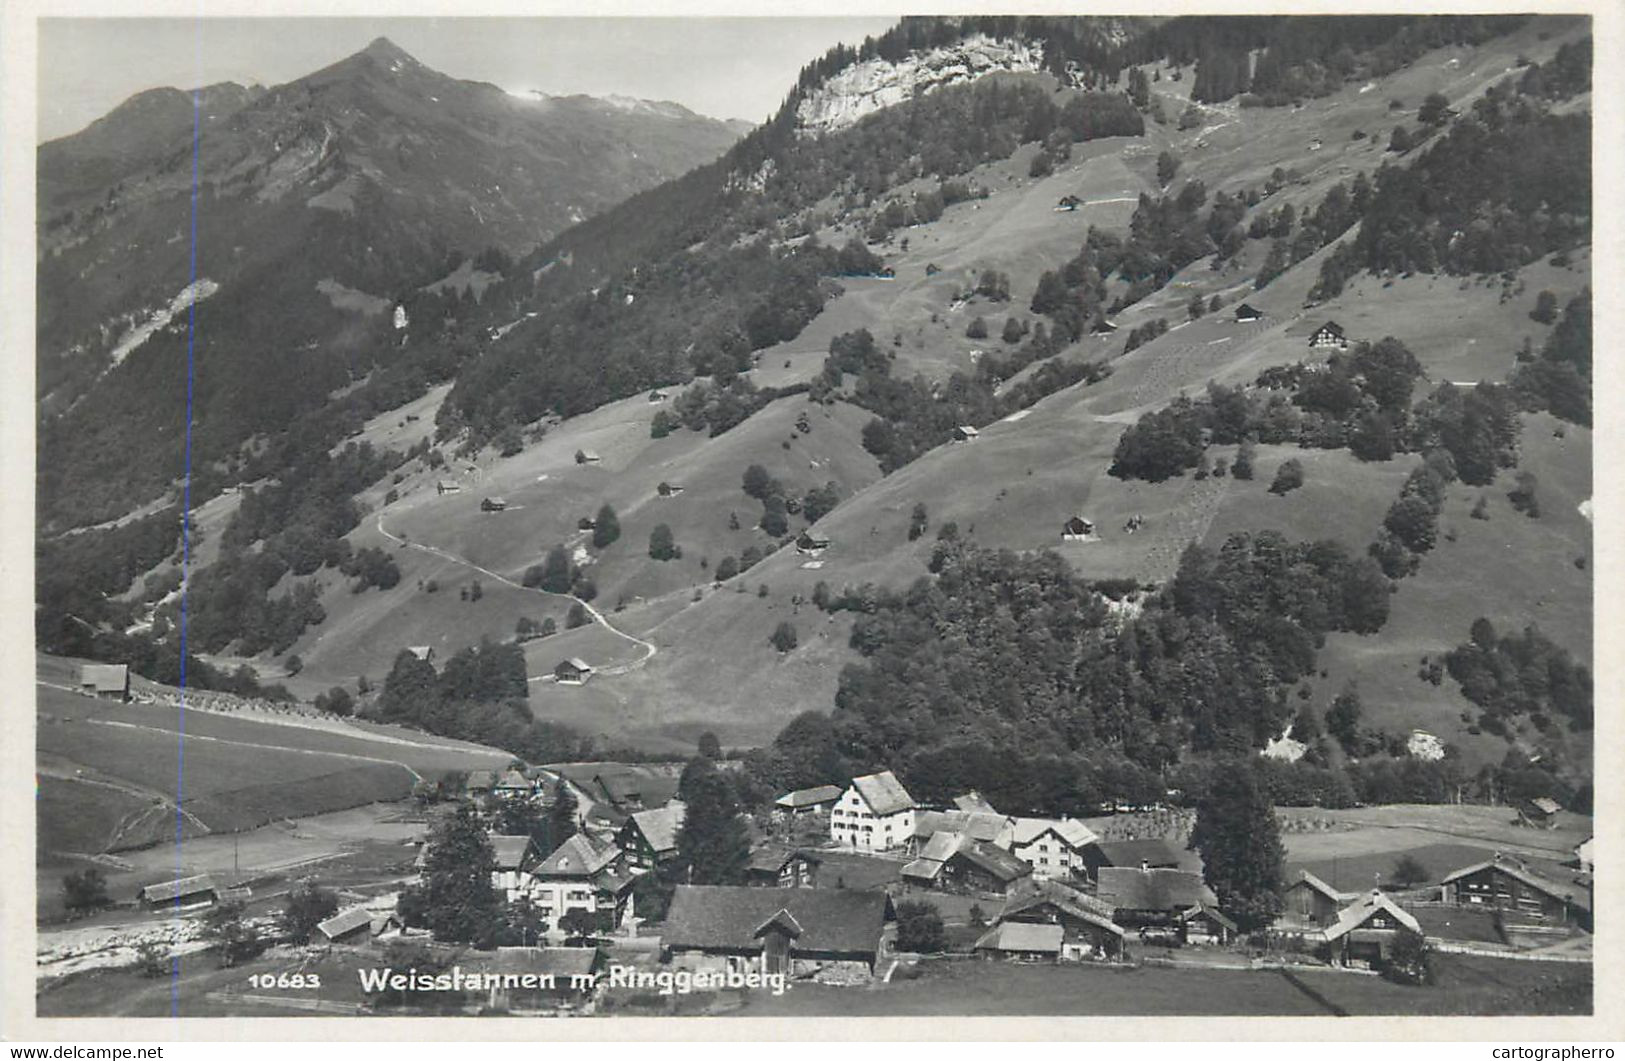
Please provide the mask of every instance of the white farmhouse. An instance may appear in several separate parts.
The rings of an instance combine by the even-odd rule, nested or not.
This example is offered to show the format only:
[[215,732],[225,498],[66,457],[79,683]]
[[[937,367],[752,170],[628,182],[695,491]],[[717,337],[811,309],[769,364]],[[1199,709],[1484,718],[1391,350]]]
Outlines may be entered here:
[[854,779],[831,812],[830,835],[835,842],[860,849],[883,850],[903,847],[912,840],[915,830],[915,802],[890,770]]
[[1010,849],[1017,858],[1033,867],[1033,877],[1040,879],[1050,878],[1067,881],[1075,874],[1082,876],[1087,872],[1082,853],[1084,849],[1099,840],[1098,836],[1080,821],[1068,818],[1058,820],[1017,817]]

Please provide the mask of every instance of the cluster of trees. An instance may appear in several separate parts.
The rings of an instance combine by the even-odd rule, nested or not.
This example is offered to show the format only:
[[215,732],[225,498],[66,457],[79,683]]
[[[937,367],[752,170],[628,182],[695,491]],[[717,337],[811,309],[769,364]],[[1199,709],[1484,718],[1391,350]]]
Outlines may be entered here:
[[1427,453],[1423,463],[1408,475],[1402,487],[1400,496],[1388,509],[1378,536],[1369,549],[1370,555],[1378,561],[1389,578],[1398,579],[1415,572],[1422,555],[1431,550],[1438,539],[1438,520],[1449,485],[1457,479],[1456,463],[1447,449],[1437,449]]
[[1384,461],[1401,452],[1447,451],[1461,480],[1472,485],[1488,485],[1498,469],[1516,463],[1519,407],[1512,389],[1485,382],[1469,389],[1445,383],[1413,407],[1412,393],[1423,374],[1420,364],[1404,344],[1392,337],[1334,354],[1325,364],[1298,364],[1267,369],[1250,388],[1210,384],[1205,394],[1194,398],[1182,396],[1163,409],[1145,415],[1119,438],[1110,475],[1159,482],[1200,466],[1208,447],[1253,441],[1318,448],[1348,448],[1361,460]]
[[1590,115],[1552,112],[1542,100],[1518,93],[1511,77],[1490,88],[1446,133],[1406,168],[1387,164],[1377,171],[1371,196],[1358,213],[1359,233],[1327,257],[1310,297],[1319,300],[1336,296],[1349,278],[1362,271],[1383,274],[1446,272],[1455,275],[1498,273],[1517,268],[1544,256],[1565,251],[1590,239]]
[[1463,695],[1496,719],[1525,715],[1544,731],[1557,716],[1565,719],[1577,729],[1591,729],[1593,718],[1593,685],[1591,671],[1533,625],[1518,633],[1500,634],[1489,620],[1481,617],[1472,624],[1469,641],[1446,654],[1445,664],[1451,676],[1459,683]]
[[530,762],[569,761],[591,755],[590,742],[560,724],[535,719],[528,706],[527,673],[523,651],[516,642],[498,644],[487,639],[452,656],[438,673],[432,663],[404,650],[397,656],[380,693],[375,710],[380,719],[412,726],[432,733],[500,748]]
[[[1098,363],[1051,361],[1001,395],[996,392],[998,384],[1038,360],[1053,357],[1063,346],[1039,324],[1026,344],[1005,356],[987,355],[980,359],[974,374],[956,372],[943,385],[932,385],[919,376],[906,381],[891,376],[892,359],[879,350],[867,328],[833,337],[822,373],[811,391],[812,400],[829,401],[839,397],[877,415],[862,430],[863,447],[875,456],[886,474],[912,461],[922,453],[948,441],[957,425],[982,426],[1070,385],[1103,378],[1108,370]],[[856,384],[846,391],[846,375],[857,374]]]
[[756,412],[779,398],[807,392],[808,384],[793,384],[783,388],[757,387],[748,377],[740,376],[724,381],[731,366],[726,370],[719,372],[716,381],[697,380],[674,399],[671,410],[658,410],[651,422],[651,438],[663,438],[679,426],[694,431],[707,431],[713,438],[743,422]]
[[[550,593],[576,596],[583,600],[590,600],[597,594],[596,586],[584,568],[574,563],[569,550],[563,544],[552,547],[544,557],[542,564],[528,566],[522,576],[522,585],[528,588],[536,588]],[[600,510],[598,519],[609,516],[603,536],[607,538],[605,545],[619,539],[619,523],[613,509],[606,503]],[[595,542],[599,534],[599,520],[593,520]]]
[[1538,355],[1525,359],[1520,355],[1521,362],[1509,381],[1528,408],[1548,410],[1559,418],[1587,426],[1592,424],[1592,319],[1591,292],[1588,288],[1567,303]]
[[[858,610],[850,641],[863,659],[842,670],[836,700],[840,752],[848,760],[889,764],[910,776],[911,765],[942,745],[943,735],[993,748],[1109,749],[1154,770],[1177,760],[1183,750],[1255,749],[1277,734],[1286,720],[1285,687],[1313,669],[1319,642],[1329,630],[1376,631],[1387,620],[1389,585],[1374,563],[1330,542],[1296,544],[1266,533],[1234,536],[1215,555],[1193,547],[1169,588],[1149,598],[1140,617],[1121,624],[1108,622],[1104,597],[1051,553],[1021,555],[939,540],[933,559],[936,579],[923,579],[902,593],[868,587],[844,592],[836,606]],[[964,774],[947,763],[934,762],[921,776]]]

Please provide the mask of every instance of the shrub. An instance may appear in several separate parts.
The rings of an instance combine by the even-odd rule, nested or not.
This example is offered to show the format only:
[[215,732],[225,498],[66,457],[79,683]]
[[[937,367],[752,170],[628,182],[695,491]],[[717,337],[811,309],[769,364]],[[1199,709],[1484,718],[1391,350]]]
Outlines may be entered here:
[[1269,489],[1272,494],[1283,495],[1301,487],[1304,482],[1304,475],[1301,463],[1295,458],[1290,458],[1281,464]]
[[782,654],[787,653],[795,649],[798,643],[798,636],[795,627],[787,621],[781,621],[773,632],[769,640],[775,649]]

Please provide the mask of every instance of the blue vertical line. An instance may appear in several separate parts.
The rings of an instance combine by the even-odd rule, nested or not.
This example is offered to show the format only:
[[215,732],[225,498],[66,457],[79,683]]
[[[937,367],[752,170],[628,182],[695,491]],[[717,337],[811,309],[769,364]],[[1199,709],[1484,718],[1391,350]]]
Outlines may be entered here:
[[[182,865],[185,717],[187,682],[187,657],[188,603],[190,576],[190,530],[194,388],[194,363],[196,328],[196,298],[192,297],[188,306],[182,531],[182,573],[179,632],[179,679],[180,705],[178,709],[175,842],[176,880],[182,877]],[[193,138],[188,286],[197,284],[197,268],[201,89],[193,89]],[[171,979],[171,1017],[178,1016],[180,962],[177,956],[172,958]],[[178,911],[182,898],[178,893],[173,900]]]

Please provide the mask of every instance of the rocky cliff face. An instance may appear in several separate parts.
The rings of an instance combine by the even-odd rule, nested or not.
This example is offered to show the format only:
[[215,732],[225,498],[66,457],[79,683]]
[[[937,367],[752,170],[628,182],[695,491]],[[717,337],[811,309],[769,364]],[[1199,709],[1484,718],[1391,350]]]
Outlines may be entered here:
[[994,72],[1036,72],[1042,67],[1043,43],[1017,40],[999,40],[977,35],[949,46],[914,52],[898,62],[877,58],[858,63],[837,73],[803,99],[797,109],[798,127],[807,135],[844,129],[871,113],[945,86],[968,82]]

